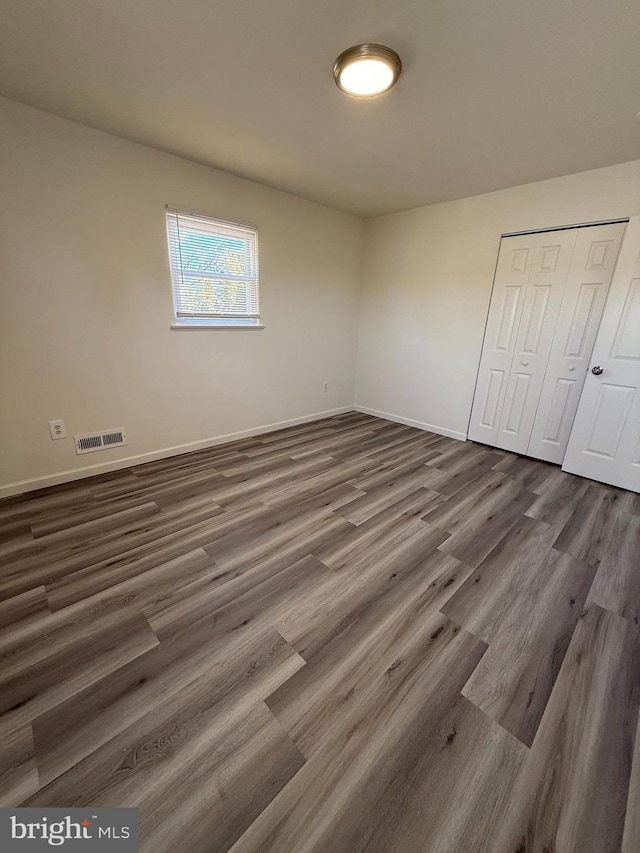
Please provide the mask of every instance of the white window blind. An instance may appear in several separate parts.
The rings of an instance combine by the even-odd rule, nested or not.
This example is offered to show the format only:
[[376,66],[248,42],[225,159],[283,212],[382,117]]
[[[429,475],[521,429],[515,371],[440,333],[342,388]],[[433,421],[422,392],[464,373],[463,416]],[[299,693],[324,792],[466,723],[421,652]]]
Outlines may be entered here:
[[255,325],[259,320],[258,262],[257,232],[255,228],[234,224],[179,210],[167,209],[166,215],[169,250],[176,319],[185,323],[199,321],[213,325],[225,325],[234,320]]

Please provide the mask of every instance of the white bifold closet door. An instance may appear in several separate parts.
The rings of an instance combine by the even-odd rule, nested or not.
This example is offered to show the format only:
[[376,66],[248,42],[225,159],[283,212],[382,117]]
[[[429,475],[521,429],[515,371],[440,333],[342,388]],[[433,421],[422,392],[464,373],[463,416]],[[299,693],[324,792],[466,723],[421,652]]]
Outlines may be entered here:
[[549,357],[543,385],[526,455],[560,464],[564,457],[583,386],[590,367],[590,358],[603,312],[625,228],[624,223],[579,229]]
[[640,493],[640,215],[630,220],[594,347],[589,370],[564,460],[564,470]]
[[500,250],[469,430],[469,438],[516,452],[555,462],[562,461],[624,229],[624,223],[547,232],[503,238]]

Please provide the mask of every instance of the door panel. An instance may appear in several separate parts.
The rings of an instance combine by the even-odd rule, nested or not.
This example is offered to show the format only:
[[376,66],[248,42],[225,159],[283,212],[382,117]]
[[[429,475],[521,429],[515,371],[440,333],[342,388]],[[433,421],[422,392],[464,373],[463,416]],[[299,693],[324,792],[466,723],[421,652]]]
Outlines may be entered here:
[[579,229],[565,290],[528,447],[526,451],[528,455],[560,464],[563,459],[586,375],[590,365],[589,360],[604,307],[615,263],[625,227],[623,223]]
[[604,457],[611,460],[615,458],[635,394],[635,388],[605,383],[601,383],[598,389],[595,410],[592,416],[585,449],[588,453]]
[[495,443],[498,447],[526,454],[550,351],[577,236],[577,229],[538,234],[514,350],[514,356],[505,394],[505,401]]
[[626,300],[619,323],[610,358],[640,360],[640,277],[631,280]]
[[498,407],[498,403],[501,398],[501,394],[504,377],[504,372],[499,370],[489,369],[486,391],[484,395],[485,402],[480,422],[481,426],[493,429],[497,426]]
[[531,380],[531,375],[527,373],[522,373],[516,371],[514,375],[512,385],[513,389],[503,428],[505,432],[515,435],[520,434],[525,404],[527,399]]
[[563,464],[564,470],[640,493],[640,217],[633,217],[629,222],[595,344],[590,364],[602,367],[600,375],[587,374]]
[[[617,254],[617,250],[611,240],[603,239],[601,240],[594,240],[591,244],[587,261],[586,269],[591,270],[607,270],[615,261]],[[614,230],[622,227],[624,230],[624,225],[620,224],[616,224],[611,226],[597,226],[599,229],[607,227]]]
[[547,317],[547,311],[551,289],[551,285],[535,285],[533,300],[524,335],[522,350],[524,354],[536,355],[539,352],[540,342],[545,321]]
[[541,250],[540,267],[540,271],[551,273],[556,272],[561,249],[561,244],[552,244],[550,245],[545,245]]
[[557,378],[555,387],[548,414],[544,419],[545,423],[543,437],[543,441],[555,445],[560,445],[563,434],[569,435],[572,419],[570,412],[577,404],[576,380]]
[[537,234],[503,238],[501,242],[488,320],[485,335],[469,429],[469,439],[489,444],[495,444],[504,402],[507,381],[511,368],[515,344],[524,302],[524,297],[537,239]]
[[580,286],[568,334],[566,347],[564,353],[564,358],[584,358],[586,353],[589,332],[594,329],[599,320],[598,311],[598,304],[603,302],[602,298],[597,298],[603,287],[602,283],[589,284],[583,283]]
[[522,290],[521,286],[507,285],[505,288],[504,299],[496,343],[496,351],[508,353],[511,350],[517,324],[516,320],[519,316],[520,302]]

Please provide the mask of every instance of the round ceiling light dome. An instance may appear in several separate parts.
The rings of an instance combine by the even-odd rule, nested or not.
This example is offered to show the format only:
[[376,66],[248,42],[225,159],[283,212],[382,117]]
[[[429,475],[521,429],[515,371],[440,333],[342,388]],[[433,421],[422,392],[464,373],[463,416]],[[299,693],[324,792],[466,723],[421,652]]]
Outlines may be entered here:
[[386,46],[375,44],[362,44],[350,48],[344,51],[335,61],[333,71],[335,82],[341,90],[351,95],[362,97],[368,97],[380,94],[387,91],[398,81],[402,68],[401,59],[397,53]]

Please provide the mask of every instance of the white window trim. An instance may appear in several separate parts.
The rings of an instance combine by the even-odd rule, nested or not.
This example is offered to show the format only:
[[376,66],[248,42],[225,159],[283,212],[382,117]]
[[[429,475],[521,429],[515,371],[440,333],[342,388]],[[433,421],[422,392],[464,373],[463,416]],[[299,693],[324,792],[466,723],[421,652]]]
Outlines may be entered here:
[[252,225],[238,223],[167,205],[165,211],[173,303],[174,307],[174,320],[170,327],[171,331],[238,331],[261,330],[265,328],[259,313],[251,317],[228,316],[230,317],[180,316],[177,306],[176,283],[176,270],[172,257],[172,248],[169,225],[169,215],[191,217],[210,222],[214,225],[253,232],[255,233],[255,254],[254,258],[257,286],[259,290],[259,264],[257,234],[257,228]]
[[223,325],[219,323],[212,323],[206,324],[201,322],[197,323],[174,323],[169,328],[173,331],[245,331],[262,330],[266,328],[264,325]]

